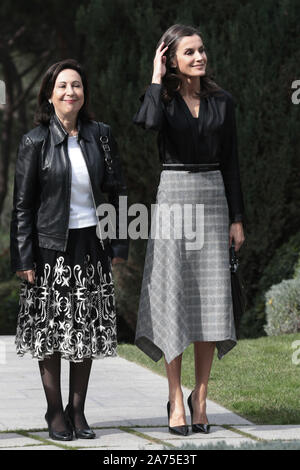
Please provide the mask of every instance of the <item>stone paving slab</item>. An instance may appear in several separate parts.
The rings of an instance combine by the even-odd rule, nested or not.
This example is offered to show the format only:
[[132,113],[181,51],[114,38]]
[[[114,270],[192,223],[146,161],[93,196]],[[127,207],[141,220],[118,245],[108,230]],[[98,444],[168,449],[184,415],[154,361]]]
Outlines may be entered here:
[[201,439],[196,439],[188,441],[189,442],[182,440],[184,439],[179,439],[175,441],[173,440],[168,440],[164,442],[169,443],[170,443],[175,446],[177,447],[175,448],[188,444],[186,445],[201,447],[201,446],[214,445],[220,443],[225,443],[228,445],[233,446],[237,448],[242,444],[247,443],[256,443],[252,439],[244,437],[238,436],[237,434],[237,437],[232,438],[232,437],[224,439],[225,438],[219,438],[211,439],[206,436]]
[[[147,444],[150,444],[151,442],[136,435],[117,429],[95,429],[96,438],[91,440],[78,439],[74,438],[72,441],[60,442],[62,445],[70,447],[99,447],[107,449],[108,448],[113,449],[120,446],[121,443],[123,448],[133,448],[137,449]],[[58,442],[50,439],[48,432],[33,432],[29,435],[49,440],[49,442]]]
[[254,425],[250,426],[245,426],[241,427],[236,425],[236,429],[247,433],[261,439],[270,440],[300,440],[300,425]]
[[[147,369],[120,357],[95,360],[93,363],[86,403],[86,414],[89,424],[96,427],[123,426],[167,425],[167,416],[166,405],[168,398],[168,383],[166,378],[156,374]],[[42,429],[46,427],[45,419],[46,403],[40,377],[37,361],[28,354],[21,358],[16,355],[14,341],[14,336],[0,336],[0,343],[5,345],[6,355],[4,364],[0,363],[0,375],[6,386],[1,388],[0,411],[0,431],[22,429]],[[207,411],[209,419],[212,424],[222,424],[243,425],[252,423],[208,399],[207,404]],[[68,398],[69,362],[62,359],[62,393],[65,405]],[[189,389],[183,387],[185,402],[190,393]],[[189,419],[188,408],[186,404],[187,418]]]
[[[149,452],[160,450],[165,450],[165,447],[156,445],[149,444],[141,448],[139,447],[135,448],[129,447],[121,447],[123,446],[116,447],[112,449],[111,448],[107,449],[101,449],[103,450],[111,450],[116,452],[117,451],[132,451],[130,450],[138,451],[145,450]],[[98,448],[85,448],[84,450],[86,451],[91,450],[101,451],[102,450]],[[78,449],[78,451],[83,450],[83,449]]]
[[[108,429],[95,430],[97,439],[89,440],[74,439],[73,441],[61,442],[50,439],[47,431],[28,433],[28,437],[15,433],[0,433],[0,450],[19,450],[23,449],[27,450],[31,449],[36,450],[62,450],[61,445],[69,449],[88,450],[108,450],[112,451],[125,450],[146,450],[150,451],[159,450],[167,450],[172,451],[172,448],[177,448],[183,445],[201,447],[211,444],[224,443],[237,448],[244,443],[255,443],[257,438],[267,441],[273,440],[280,441],[293,441],[296,439],[294,431],[299,432],[299,426],[291,426],[286,426],[277,426],[278,429],[271,435],[256,433],[260,430],[261,426],[247,427],[238,427],[241,431],[253,434],[253,439],[242,436],[233,430],[229,430],[218,426],[212,426],[210,434],[206,435],[199,433],[191,433],[185,437],[169,434],[167,427],[163,428],[135,428],[131,430],[144,434],[142,436],[117,429]],[[273,426],[262,426],[262,433],[274,432]],[[48,445],[32,437],[45,439]],[[150,442],[153,438],[158,440],[158,442]]]
[[[30,436],[47,440],[50,444],[44,448],[48,449],[53,443],[52,447],[61,444],[70,449],[89,450],[109,450],[113,451],[122,450],[150,450],[148,451],[168,449],[171,451],[173,447],[179,447],[184,444],[191,445],[202,446],[213,443],[225,442],[236,447],[245,442],[255,442],[254,440],[242,437],[238,434],[220,427],[212,427],[210,435],[205,435],[198,433],[190,433],[188,436],[182,437],[169,434],[167,427],[163,428],[145,428],[136,428],[132,430],[143,434],[143,437],[133,433],[127,432],[117,429],[107,429],[95,430],[96,434],[96,438],[92,440],[74,439],[73,441],[59,442],[49,438],[48,432],[31,432]],[[8,435],[11,439],[10,444],[6,446],[8,448],[25,446],[32,448],[35,443],[36,450],[40,450],[45,444],[29,437],[24,437],[13,433]],[[161,442],[150,442],[153,438],[157,439]]]
[[230,445],[238,446],[244,442],[256,442],[250,438],[243,437],[239,434],[224,428],[217,426],[211,426],[210,434],[194,433],[190,430],[189,435],[182,437],[170,434],[167,427],[163,428],[135,428],[135,430],[154,438],[159,439],[165,443],[163,444],[170,444],[173,446],[178,447],[185,444],[200,446],[210,444],[212,443],[225,442]]
[[[36,446],[18,447],[10,448],[9,450],[14,450],[12,451],[21,450],[40,450],[38,451],[45,450],[65,450],[63,449],[55,446],[47,445],[39,445],[41,446]],[[4,449],[4,450],[8,450],[8,449]]]
[[173,443],[174,440],[176,446],[177,445],[176,441],[181,440],[184,444],[184,442],[195,443],[204,439],[208,439],[209,440],[214,439],[218,439],[239,438],[241,435],[230,430],[217,426],[211,426],[209,434],[197,433],[193,433],[189,427],[189,434],[183,437],[172,434],[169,433],[168,427],[154,428],[133,428],[135,431],[140,432],[154,438],[167,442]]
[[0,451],[2,448],[11,447],[17,447],[22,446],[39,444],[37,440],[30,438],[24,436],[19,434],[13,433],[2,433],[4,434],[0,434]]
[[[93,440],[76,440],[64,442],[50,440],[44,416],[46,409],[46,402],[42,386],[37,362],[28,354],[21,358],[16,356],[13,336],[0,336],[1,351],[5,350],[5,357],[0,360],[0,373],[2,385],[0,392],[0,431],[12,431],[8,433],[0,433],[0,450],[8,449],[25,450],[61,450],[61,444],[71,449],[77,448],[91,450],[163,450],[167,445],[170,449],[186,444],[201,446],[207,444],[223,442],[236,447],[245,442],[255,442],[259,439],[270,440],[300,440],[300,425],[280,426],[258,426],[217,404],[210,400],[207,401],[207,412],[211,427],[211,434],[205,435],[191,432],[188,436],[182,438],[169,433],[166,406],[168,395],[168,384],[167,379],[143,367],[119,357],[94,361],[92,369],[86,404],[86,416],[89,423],[95,430],[97,438]],[[62,360],[62,394],[65,405],[68,398],[69,362]],[[190,393],[189,389],[183,387],[188,423],[190,425],[190,417],[186,400]],[[18,430],[27,430],[31,433],[27,437],[17,433]],[[134,434],[118,428],[127,427],[142,435]],[[46,440],[47,444],[36,439],[38,436]],[[232,425],[231,430],[227,429],[222,425]],[[246,432],[248,436],[240,435],[239,431]]]

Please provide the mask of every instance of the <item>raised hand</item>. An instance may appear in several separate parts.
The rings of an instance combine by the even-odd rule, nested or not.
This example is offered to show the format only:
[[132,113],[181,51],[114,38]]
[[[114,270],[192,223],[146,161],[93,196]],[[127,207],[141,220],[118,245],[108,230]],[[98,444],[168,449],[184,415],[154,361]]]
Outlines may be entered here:
[[166,56],[164,56],[164,55],[168,48],[169,47],[164,45],[166,44],[163,41],[158,48],[157,48],[153,63],[153,70],[152,83],[154,83],[161,84],[162,80],[162,79],[166,73]]

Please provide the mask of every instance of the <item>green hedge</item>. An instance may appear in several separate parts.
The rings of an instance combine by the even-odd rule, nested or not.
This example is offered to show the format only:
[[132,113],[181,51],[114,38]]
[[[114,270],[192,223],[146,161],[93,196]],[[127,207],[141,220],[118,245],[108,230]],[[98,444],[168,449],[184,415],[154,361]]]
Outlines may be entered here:
[[[109,122],[118,141],[126,172],[129,191],[129,204],[139,202],[149,205],[155,202],[155,195],[161,166],[159,162],[155,133],[143,131],[132,124],[132,118],[139,106],[139,98],[151,80],[153,60],[156,44],[162,33],[173,23],[194,24],[202,33],[208,56],[208,62],[218,84],[232,93],[235,98],[241,175],[246,211],[245,231],[246,239],[240,255],[241,267],[246,283],[248,311],[243,321],[241,333],[248,337],[264,335],[264,293],[282,273],[272,264],[278,249],[292,236],[298,233],[300,224],[299,200],[300,196],[299,175],[300,169],[299,150],[300,146],[299,119],[300,107],[291,103],[292,81],[297,79],[300,59],[299,28],[300,12],[294,0],[248,0],[230,0],[222,2],[210,0],[187,0],[155,2],[151,0],[115,0],[111,3],[104,0],[93,0],[80,8],[77,17],[78,34],[87,30],[84,59],[91,80],[92,104],[97,118]],[[144,240],[138,247],[136,242],[131,243],[129,271],[124,268],[123,297],[126,303],[125,316],[129,316],[132,325],[137,312],[140,281],[143,269]],[[286,253],[287,267],[280,262],[286,278],[293,260]]]
[[[299,22],[300,11],[296,0],[223,0],[180,0],[176,1],[130,0],[92,0],[74,5],[77,32],[69,43],[58,38],[59,43],[55,46],[57,23],[53,24],[53,50],[57,50],[57,57],[54,52],[48,60],[52,63],[63,58],[59,44],[63,43],[67,55],[77,58],[84,64],[90,80],[91,102],[96,119],[109,123],[118,142],[125,169],[129,191],[129,204],[140,202],[149,205],[155,202],[155,195],[161,166],[159,162],[155,134],[151,132],[146,133],[132,124],[132,118],[139,105],[139,97],[151,80],[153,59],[157,42],[161,35],[171,24],[180,22],[197,26],[202,33],[210,67],[218,84],[231,93],[235,98],[241,175],[246,211],[245,232],[246,240],[240,254],[241,268],[246,284],[248,310],[241,323],[241,336],[253,337],[265,334],[263,327],[265,323],[264,294],[272,285],[289,278],[293,264],[293,248],[284,247],[293,236],[298,237],[300,222],[299,202],[300,198],[299,174],[300,170],[299,150],[300,146],[299,119],[300,107],[291,103],[292,81],[299,79],[300,47]],[[118,292],[120,316],[133,334],[137,313],[146,241],[131,242],[130,259],[121,274],[123,290]],[[28,123],[34,108],[33,98],[27,95]],[[31,64],[25,63],[28,58],[16,50],[14,55],[23,57],[22,71]],[[7,23],[9,37],[15,37],[14,24]],[[28,41],[28,56],[36,53]],[[16,134],[20,120],[16,119],[12,131]],[[20,25],[27,23],[28,17],[20,18]],[[62,10],[66,4],[66,0],[61,0]],[[37,73],[33,70],[30,79]],[[13,154],[8,157],[13,161]]]

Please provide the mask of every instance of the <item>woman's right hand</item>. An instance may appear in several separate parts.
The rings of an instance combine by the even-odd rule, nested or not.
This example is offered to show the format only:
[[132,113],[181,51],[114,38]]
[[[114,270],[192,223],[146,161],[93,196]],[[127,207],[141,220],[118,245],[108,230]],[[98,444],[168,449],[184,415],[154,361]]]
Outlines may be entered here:
[[32,284],[34,284],[35,278],[35,271],[33,270],[26,270],[22,271],[16,271],[16,275],[23,280],[25,280]]
[[153,70],[152,83],[162,84],[161,83],[162,79],[166,73],[166,56],[164,56],[164,55],[168,48],[168,46],[164,47],[166,43],[162,42],[160,46],[157,48],[153,63]]

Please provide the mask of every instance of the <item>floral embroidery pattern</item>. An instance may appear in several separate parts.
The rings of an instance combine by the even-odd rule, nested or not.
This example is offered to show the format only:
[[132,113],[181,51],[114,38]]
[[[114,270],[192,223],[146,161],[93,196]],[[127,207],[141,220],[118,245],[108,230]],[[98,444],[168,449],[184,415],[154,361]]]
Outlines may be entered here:
[[85,358],[116,357],[117,338],[114,287],[111,270],[105,272],[99,260],[96,266],[91,263],[90,255],[86,254],[84,258],[84,266],[76,265],[72,268],[65,261],[63,256],[58,257],[52,269],[48,262],[44,264],[43,274],[36,277],[34,285],[26,281],[21,281],[18,322],[17,326],[16,341],[17,354],[22,356],[29,350],[33,357],[41,360],[52,355],[56,351],[61,351],[61,357],[74,362],[80,362]]

